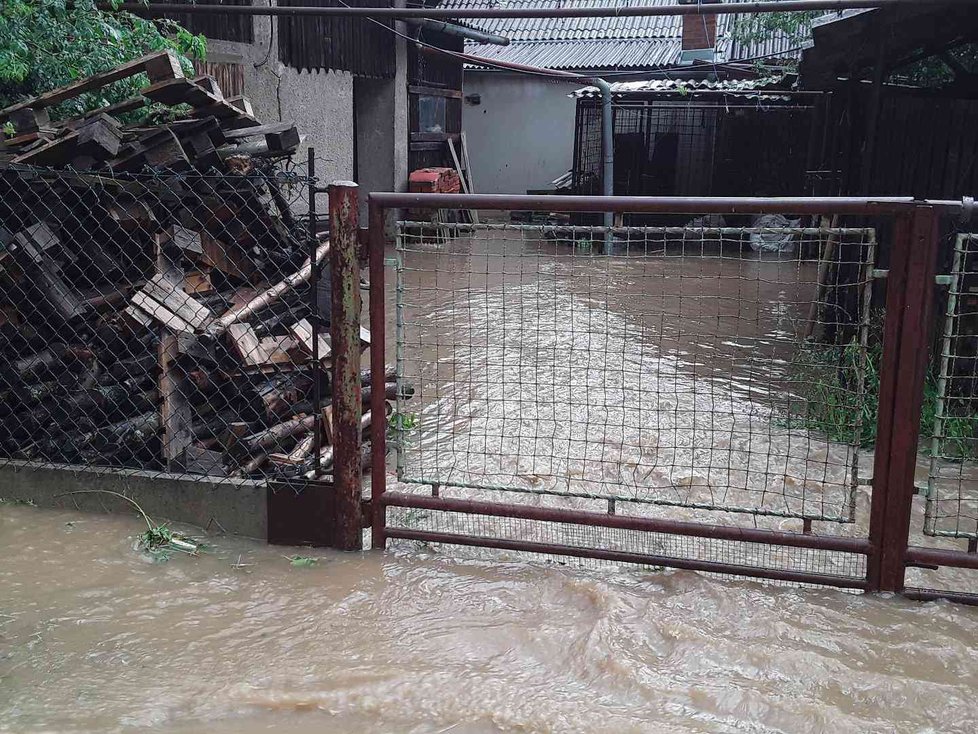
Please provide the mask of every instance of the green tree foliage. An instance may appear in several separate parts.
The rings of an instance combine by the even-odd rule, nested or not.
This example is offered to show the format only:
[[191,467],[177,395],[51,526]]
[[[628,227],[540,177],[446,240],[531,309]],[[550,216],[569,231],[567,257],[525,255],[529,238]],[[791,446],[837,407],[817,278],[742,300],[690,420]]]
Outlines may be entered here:
[[791,40],[793,46],[799,46],[810,39],[810,30],[812,21],[822,13],[814,11],[798,11],[794,12],[781,12],[754,14],[737,16],[734,27],[734,36],[743,43],[762,41],[775,35],[784,36]]
[[[170,49],[180,55],[187,71],[191,71],[189,57],[203,57],[207,46],[203,36],[193,34],[173,21],[145,19],[126,12],[98,10],[94,0],[0,0],[0,108],[85,77],[102,72],[156,50]],[[144,75],[137,75],[65,102],[52,110],[54,117],[72,116],[134,96],[148,83]]]

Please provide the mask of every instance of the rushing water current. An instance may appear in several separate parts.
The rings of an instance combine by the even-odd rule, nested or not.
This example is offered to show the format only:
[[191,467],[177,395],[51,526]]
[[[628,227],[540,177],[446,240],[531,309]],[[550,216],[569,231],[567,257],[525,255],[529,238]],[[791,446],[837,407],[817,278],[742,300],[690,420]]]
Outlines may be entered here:
[[794,589],[706,577],[689,572],[591,571],[533,564],[464,562],[432,554],[314,554],[322,560],[313,567],[292,567],[285,557],[295,551],[240,539],[208,538],[211,547],[198,558],[178,555],[166,563],[152,563],[132,548],[142,520],[0,505],[0,732],[325,732],[767,732],[772,731],[973,732],[978,726],[978,610],[942,602],[920,603],[811,589]]
[[[398,732],[476,734],[491,732],[978,732],[978,608],[788,587],[649,568],[577,568],[498,553],[397,545],[389,554],[316,554],[317,564],[297,568],[286,558],[298,551],[241,539],[208,536],[204,554],[156,563],[134,548],[142,520],[0,504],[0,732]],[[804,329],[818,269],[811,260],[771,261],[717,250],[608,260],[575,257],[572,248],[509,231],[486,243],[417,248],[405,255],[401,296],[405,374],[418,390],[408,409],[420,417],[412,451],[403,457],[402,476],[505,485],[507,501],[592,503],[583,493],[646,501],[617,511],[800,530],[801,516],[816,517],[814,532],[866,537],[872,456],[790,424],[774,407],[794,400],[787,365]],[[924,583],[974,591],[975,573],[950,570]],[[961,541],[922,538],[923,509],[915,504],[913,542],[961,547]],[[973,468],[948,463],[954,490]],[[957,503],[951,520],[970,521],[975,508]],[[725,549],[688,546],[679,553],[709,552],[723,561]],[[468,487],[455,496],[483,497],[483,490]],[[402,524],[434,521],[403,513]],[[430,491],[422,484],[401,485],[400,491]],[[704,507],[739,509],[739,514],[708,512]],[[484,523],[468,532],[503,532]],[[827,573],[856,572],[826,564]]]

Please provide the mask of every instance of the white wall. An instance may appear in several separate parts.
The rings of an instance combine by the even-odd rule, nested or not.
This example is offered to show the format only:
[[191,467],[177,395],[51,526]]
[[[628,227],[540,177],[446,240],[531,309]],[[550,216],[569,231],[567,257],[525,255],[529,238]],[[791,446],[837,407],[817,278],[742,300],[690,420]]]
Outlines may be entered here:
[[476,94],[482,99],[478,106],[463,101],[463,129],[466,133],[476,190],[480,193],[524,193],[529,189],[549,189],[552,181],[570,169],[573,161],[575,101],[566,95],[582,86],[581,82],[564,82],[512,73],[465,70],[464,91],[466,97]]

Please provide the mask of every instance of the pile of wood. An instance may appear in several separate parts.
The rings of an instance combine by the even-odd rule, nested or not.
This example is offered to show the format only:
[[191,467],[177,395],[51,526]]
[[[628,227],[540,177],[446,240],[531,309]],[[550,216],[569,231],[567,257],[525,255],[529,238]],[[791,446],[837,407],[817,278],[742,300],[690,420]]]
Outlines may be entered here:
[[[169,52],[158,52],[100,74],[52,91],[0,111],[0,124],[10,123],[14,134],[0,141],[0,162],[121,173],[142,171],[147,167],[172,171],[222,169],[233,156],[285,156],[294,151],[301,141],[294,123],[259,124],[248,100],[242,97],[225,98],[213,76],[185,77],[178,59]],[[139,74],[145,74],[150,82],[138,96],[70,119],[51,121],[50,110],[61,103]],[[154,103],[170,109],[170,120],[157,124],[138,123],[126,125],[119,121]]]
[[[307,183],[282,171],[282,164],[300,143],[294,124],[260,125],[245,99],[224,99],[212,78],[186,79],[171,54],[162,52],[1,111],[0,120],[13,122],[16,130],[0,147],[0,457],[100,466],[120,466],[221,476],[311,477],[331,467],[330,367],[328,269],[315,294],[311,283],[328,259],[329,241],[322,233],[314,237],[293,204],[308,197]],[[134,73],[146,73],[150,81],[141,98],[71,120],[50,121],[48,107]],[[181,107],[164,124],[123,126],[117,118],[148,100]],[[364,376],[365,435],[370,422],[368,385]],[[389,399],[396,397],[393,380],[385,387]]]

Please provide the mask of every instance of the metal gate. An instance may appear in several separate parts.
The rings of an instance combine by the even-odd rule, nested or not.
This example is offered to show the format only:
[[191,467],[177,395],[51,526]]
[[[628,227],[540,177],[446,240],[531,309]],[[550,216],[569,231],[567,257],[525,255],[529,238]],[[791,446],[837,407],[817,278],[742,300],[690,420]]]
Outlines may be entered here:
[[[382,405],[386,341],[396,349],[397,402],[387,430],[373,426],[372,519],[375,547],[391,539],[714,572],[867,590],[899,590],[922,599],[961,591],[968,579],[921,576],[927,586],[951,585],[937,592],[905,588],[907,567],[978,567],[973,549],[937,547],[924,541],[944,494],[933,488],[926,494],[927,522],[913,495],[921,405],[930,386],[926,347],[938,243],[938,207],[904,200],[525,197],[378,194],[371,196],[370,254],[375,414]],[[606,211],[657,217],[654,226],[589,227],[553,213]],[[437,210],[474,208],[506,213],[481,224],[447,224]],[[962,299],[948,304],[949,339],[961,338]],[[952,400],[937,398],[936,436],[945,435]],[[391,475],[382,461],[385,439],[396,450]],[[516,211],[544,213],[515,225],[507,215]],[[392,340],[377,338],[389,320],[395,328]],[[385,259],[394,266],[391,288],[385,287]],[[408,217],[388,222],[388,211],[408,209]],[[950,390],[945,363],[938,391]],[[881,249],[889,269],[877,269]],[[947,441],[933,451],[938,464]]]

